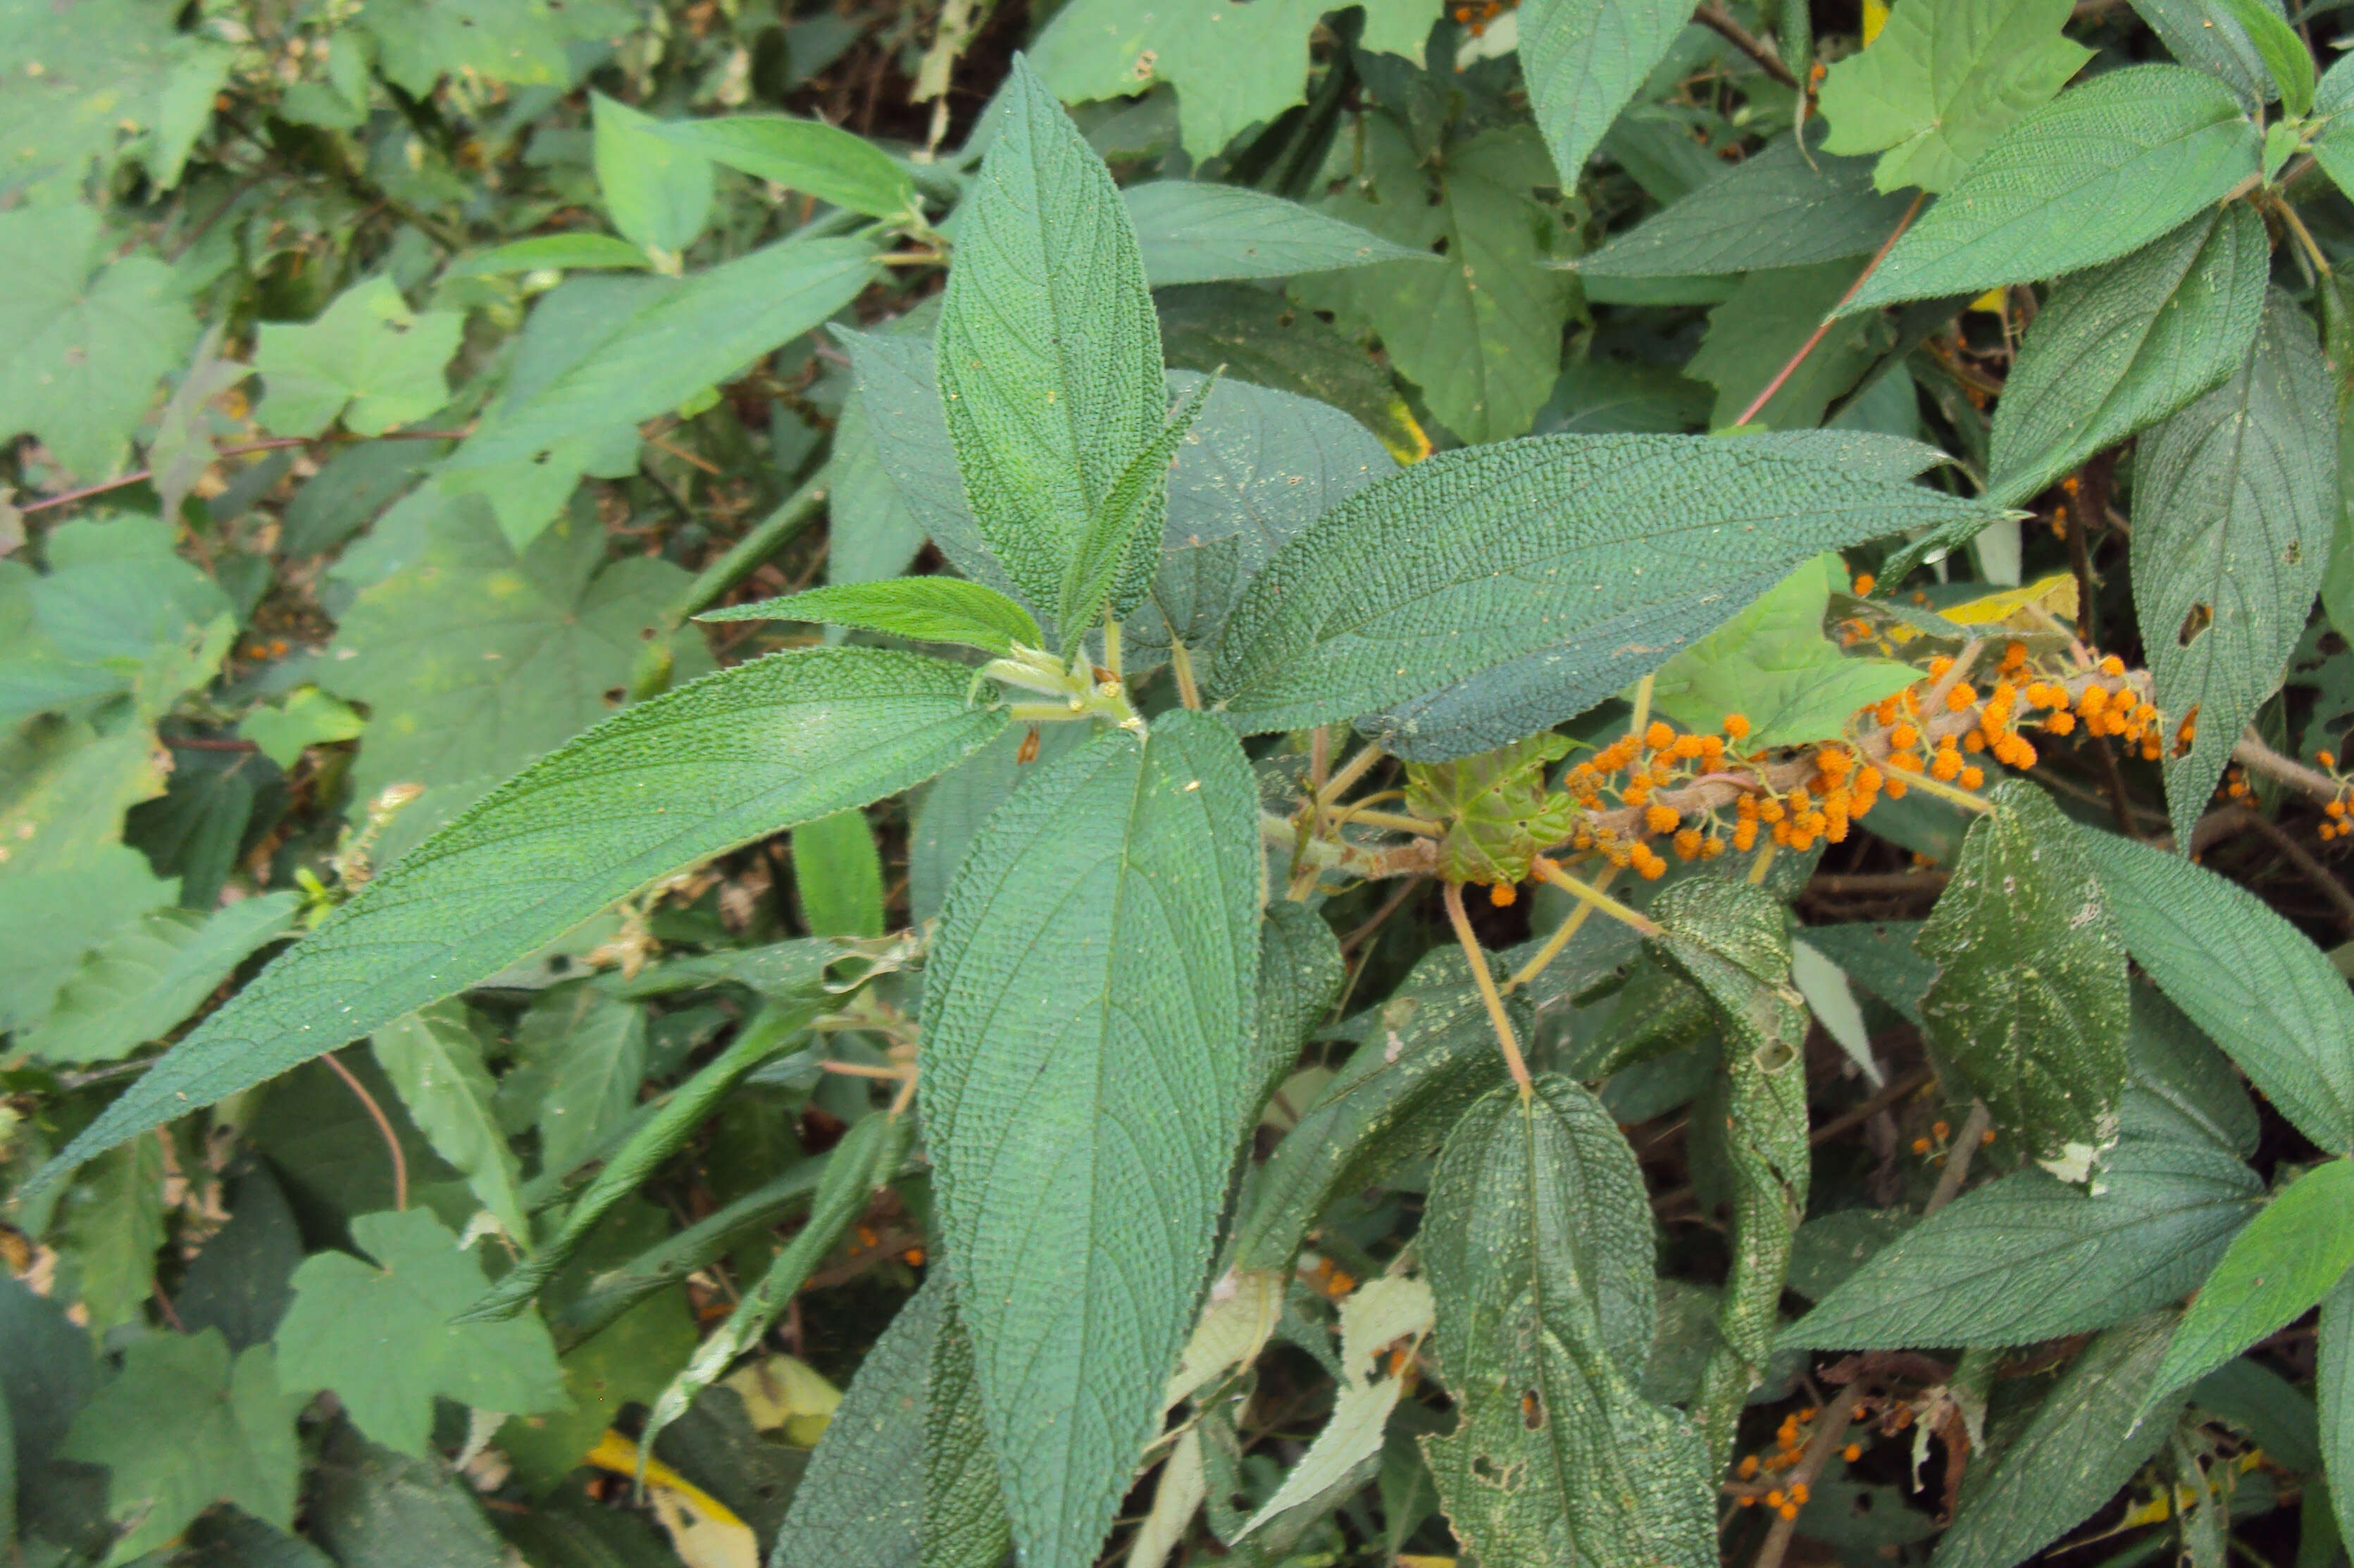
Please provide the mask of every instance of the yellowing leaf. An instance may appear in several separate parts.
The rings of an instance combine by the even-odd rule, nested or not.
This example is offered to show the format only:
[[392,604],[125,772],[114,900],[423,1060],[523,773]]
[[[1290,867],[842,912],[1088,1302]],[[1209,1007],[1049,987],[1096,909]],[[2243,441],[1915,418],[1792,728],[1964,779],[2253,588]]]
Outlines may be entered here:
[[781,1430],[788,1441],[801,1447],[812,1447],[824,1433],[843,1398],[842,1392],[810,1365],[793,1356],[779,1353],[743,1368],[720,1382],[741,1396],[748,1417],[758,1431]]
[[2036,581],[1973,599],[1940,610],[1945,619],[1964,626],[1998,627],[2019,631],[2050,631],[2049,619],[2073,623],[2080,613],[2076,580],[2070,572],[2047,575]]
[[[729,1510],[659,1459],[644,1457],[642,1477],[648,1500],[685,1568],[759,1568],[758,1542],[751,1528]],[[641,1460],[636,1443],[610,1428],[583,1462],[617,1475],[636,1477]]]

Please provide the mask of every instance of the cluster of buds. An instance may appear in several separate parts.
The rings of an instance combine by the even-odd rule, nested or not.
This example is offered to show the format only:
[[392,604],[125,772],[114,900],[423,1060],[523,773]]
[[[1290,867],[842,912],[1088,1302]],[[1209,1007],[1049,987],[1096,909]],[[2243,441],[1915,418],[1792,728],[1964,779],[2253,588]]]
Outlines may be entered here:
[[[1484,36],[1487,29],[1508,7],[1503,0],[1478,0],[1477,4],[1460,4],[1452,7],[1451,16],[1458,24],[1464,26],[1475,38]],[[1518,0],[1512,0],[1512,5],[1517,5]]]

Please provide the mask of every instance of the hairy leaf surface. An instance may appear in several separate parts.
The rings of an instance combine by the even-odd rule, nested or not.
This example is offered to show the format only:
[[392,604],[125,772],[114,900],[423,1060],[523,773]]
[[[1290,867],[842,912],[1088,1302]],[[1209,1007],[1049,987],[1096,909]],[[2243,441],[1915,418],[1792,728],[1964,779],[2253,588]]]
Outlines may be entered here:
[[1520,58],[1537,119],[1564,190],[1575,190],[1588,159],[1621,111],[1669,53],[1691,16],[1679,0],[1527,0],[1517,14]]
[[2203,1377],[2294,1319],[2327,1296],[2354,1265],[2354,1160],[2340,1159],[2323,1164],[2289,1183],[2238,1235],[2200,1289],[2179,1325],[2150,1392],[2152,1399]]
[[1437,261],[1430,252],[1410,249],[1306,207],[1241,185],[1166,179],[1129,186],[1121,194],[1139,242],[1146,274],[1152,288],[1216,281],[1268,278],[1349,268],[1387,260]]

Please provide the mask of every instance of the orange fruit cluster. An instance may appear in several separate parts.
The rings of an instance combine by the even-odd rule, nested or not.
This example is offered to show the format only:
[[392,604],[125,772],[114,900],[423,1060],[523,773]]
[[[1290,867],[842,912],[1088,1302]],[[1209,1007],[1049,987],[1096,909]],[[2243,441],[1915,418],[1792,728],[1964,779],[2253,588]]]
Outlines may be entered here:
[[1451,14],[1454,20],[1468,29],[1475,38],[1483,36],[1487,28],[1508,6],[1500,0],[1480,0],[1479,4],[1459,5],[1453,7]]

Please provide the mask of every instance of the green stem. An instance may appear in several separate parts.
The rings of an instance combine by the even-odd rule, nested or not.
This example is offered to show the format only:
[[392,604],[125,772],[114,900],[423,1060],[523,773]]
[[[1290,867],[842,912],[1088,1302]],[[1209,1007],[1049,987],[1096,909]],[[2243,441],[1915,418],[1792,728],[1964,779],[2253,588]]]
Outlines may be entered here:
[[828,498],[823,472],[801,487],[717,559],[703,570],[657,619],[653,635],[632,678],[631,699],[643,700],[668,688],[672,667],[670,639],[695,615],[709,606],[749,575],[805,527]]

